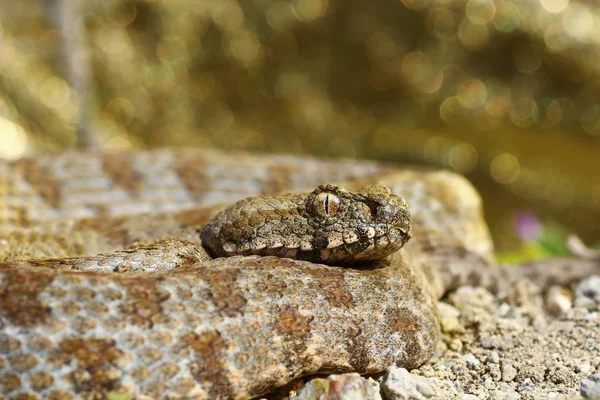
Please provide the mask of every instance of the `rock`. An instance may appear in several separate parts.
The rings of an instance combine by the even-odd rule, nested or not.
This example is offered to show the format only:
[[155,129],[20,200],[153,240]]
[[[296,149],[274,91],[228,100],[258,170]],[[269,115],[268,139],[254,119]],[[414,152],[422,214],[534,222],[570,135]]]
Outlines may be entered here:
[[463,360],[466,364],[468,368],[473,369],[477,368],[479,366],[480,362],[473,354],[465,354],[462,358]]
[[600,276],[592,276],[580,282],[575,293],[576,300],[583,298],[587,298],[592,300],[599,305],[600,301]]
[[513,381],[517,374],[517,371],[515,367],[510,363],[503,363],[501,367],[502,381],[507,382]]
[[578,364],[575,368],[575,370],[576,372],[587,373],[590,371],[591,367],[590,363],[586,362],[584,363]]
[[487,359],[487,362],[490,363],[494,364],[498,364],[500,360],[499,354],[496,351],[492,351]]
[[585,398],[600,398],[600,372],[597,372],[596,374],[588,376],[588,378],[582,381],[580,387],[580,394]]
[[573,295],[570,290],[564,288],[559,286],[551,286],[546,295],[545,304],[546,302],[546,308],[550,314],[554,316],[558,316],[563,314],[571,308],[573,303]]
[[541,288],[534,283],[528,280],[521,280],[508,291],[506,300],[512,307],[537,307],[541,306],[541,299],[539,295],[541,292]]
[[438,313],[440,318],[449,317],[454,317],[456,318],[460,316],[460,310],[447,303],[443,302],[439,302],[438,305]]
[[390,367],[387,372],[382,384],[382,391],[386,398],[390,400],[422,400],[432,398],[439,398],[434,388],[430,383],[428,379],[421,376],[411,374],[405,368]]
[[509,391],[502,390],[498,390],[498,391],[493,392],[490,397],[489,400],[517,400],[521,398],[517,393]]
[[495,297],[488,291],[482,288],[475,288],[467,286],[464,286],[459,288],[454,292],[449,295],[449,302],[455,307],[460,310],[471,309],[482,309],[489,312],[494,312],[496,307],[495,304]]
[[497,364],[492,364],[488,365],[488,372],[490,376],[493,381],[498,382],[501,380],[502,376],[500,366]]
[[292,397],[291,400],[381,400],[381,396],[379,393],[379,384],[371,378],[366,379],[355,373],[346,373],[348,374],[331,375],[326,378],[317,378],[310,381],[304,385],[297,395]]
[[529,378],[525,378],[521,384],[519,388],[520,391],[525,392],[531,392],[533,389],[533,384],[531,379]]
[[454,307],[446,303],[440,302],[438,305],[438,312],[440,321],[440,325],[443,332],[448,333],[464,333],[465,329],[463,325],[460,322],[458,318],[460,315],[460,311]]

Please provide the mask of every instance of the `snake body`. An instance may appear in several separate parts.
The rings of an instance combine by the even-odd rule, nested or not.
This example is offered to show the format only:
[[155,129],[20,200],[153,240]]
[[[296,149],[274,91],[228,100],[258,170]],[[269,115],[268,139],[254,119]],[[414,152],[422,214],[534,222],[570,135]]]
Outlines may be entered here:
[[[379,163],[286,156],[256,156],[205,151],[162,150],[108,154],[65,153],[0,163],[0,253],[4,262],[0,264],[0,394],[9,399],[105,399],[113,392],[134,398],[241,399],[262,395],[301,376],[341,372],[378,373],[394,363],[411,369],[431,358],[439,332],[434,301],[448,288],[474,279],[490,287],[501,280],[483,281],[489,272],[491,245],[477,193],[463,178],[448,172],[399,168]],[[220,204],[260,195],[226,208]],[[264,195],[291,191],[295,193],[278,196]]]

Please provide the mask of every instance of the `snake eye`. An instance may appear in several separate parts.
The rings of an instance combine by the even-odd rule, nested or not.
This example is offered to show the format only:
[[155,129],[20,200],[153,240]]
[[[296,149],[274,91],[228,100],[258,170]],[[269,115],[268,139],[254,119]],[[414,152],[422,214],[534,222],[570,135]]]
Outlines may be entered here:
[[317,195],[314,200],[313,205],[313,209],[315,213],[322,217],[327,218],[335,216],[339,210],[341,201],[339,197],[331,193],[323,192]]

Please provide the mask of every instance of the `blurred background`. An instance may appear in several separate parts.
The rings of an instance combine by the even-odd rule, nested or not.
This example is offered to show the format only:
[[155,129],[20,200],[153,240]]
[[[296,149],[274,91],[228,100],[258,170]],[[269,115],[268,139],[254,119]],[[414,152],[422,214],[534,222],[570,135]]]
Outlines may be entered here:
[[594,1],[556,0],[505,1],[495,0],[205,0],[85,0],[29,0],[25,2],[0,0],[0,158],[12,159],[44,152],[83,147],[114,149],[190,146],[370,159],[443,167],[465,175],[483,195],[486,215],[501,261],[516,261],[565,253],[564,235],[574,232],[593,245],[600,237],[600,6]]

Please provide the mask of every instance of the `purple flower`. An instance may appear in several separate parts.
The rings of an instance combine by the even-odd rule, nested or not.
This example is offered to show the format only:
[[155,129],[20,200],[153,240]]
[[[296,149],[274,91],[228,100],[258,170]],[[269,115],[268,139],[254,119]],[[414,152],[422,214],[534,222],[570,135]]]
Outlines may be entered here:
[[542,231],[542,226],[540,222],[534,214],[530,212],[519,212],[515,217],[514,222],[514,226],[517,236],[523,240],[530,241],[535,241],[539,239],[541,235]]

